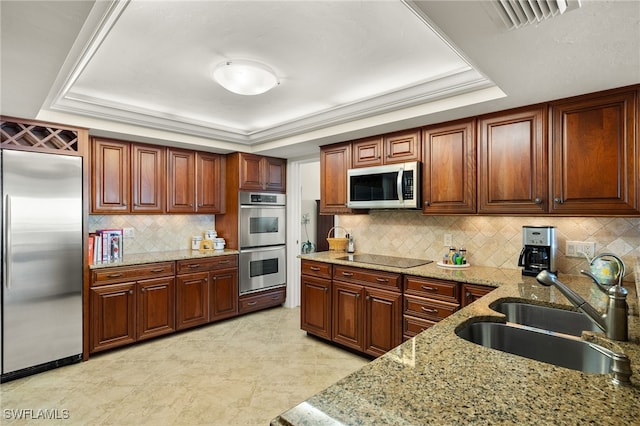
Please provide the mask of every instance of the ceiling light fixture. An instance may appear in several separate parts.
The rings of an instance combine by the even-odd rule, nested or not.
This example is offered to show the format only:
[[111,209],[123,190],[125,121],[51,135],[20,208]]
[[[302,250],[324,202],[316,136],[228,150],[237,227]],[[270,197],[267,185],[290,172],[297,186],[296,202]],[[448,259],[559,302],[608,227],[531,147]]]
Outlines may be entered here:
[[213,70],[212,75],[216,82],[226,89],[234,93],[242,95],[256,95],[264,93],[279,85],[280,83],[274,71],[266,65],[255,61],[247,60],[228,60],[217,65]]

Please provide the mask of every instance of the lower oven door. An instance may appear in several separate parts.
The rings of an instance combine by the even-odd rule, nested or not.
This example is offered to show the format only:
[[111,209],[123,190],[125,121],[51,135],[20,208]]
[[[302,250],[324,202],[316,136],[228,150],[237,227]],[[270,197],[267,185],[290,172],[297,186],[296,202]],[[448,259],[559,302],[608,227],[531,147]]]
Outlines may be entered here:
[[276,246],[272,247],[264,247],[252,249],[240,249],[239,260],[240,281],[239,290],[240,294],[244,294],[265,289],[271,287],[286,285],[286,271],[285,264],[286,250],[285,246]]

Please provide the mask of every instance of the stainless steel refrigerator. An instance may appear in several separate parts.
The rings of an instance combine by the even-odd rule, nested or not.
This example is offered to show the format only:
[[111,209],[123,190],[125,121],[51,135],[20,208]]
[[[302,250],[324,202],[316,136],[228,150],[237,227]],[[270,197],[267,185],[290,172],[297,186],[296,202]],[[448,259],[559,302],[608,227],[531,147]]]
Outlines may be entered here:
[[82,161],[80,157],[21,151],[0,150],[2,210],[2,287],[0,352],[2,356],[1,378],[3,382],[80,360],[82,351],[82,283],[83,279],[82,186]]

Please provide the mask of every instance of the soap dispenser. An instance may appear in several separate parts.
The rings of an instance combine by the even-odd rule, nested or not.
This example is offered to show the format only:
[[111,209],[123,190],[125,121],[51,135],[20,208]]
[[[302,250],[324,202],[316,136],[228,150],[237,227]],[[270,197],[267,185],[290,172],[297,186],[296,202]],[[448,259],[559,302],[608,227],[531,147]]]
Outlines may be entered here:
[[352,234],[347,234],[348,241],[347,248],[347,252],[350,253],[354,253],[355,251],[354,241],[353,236]]

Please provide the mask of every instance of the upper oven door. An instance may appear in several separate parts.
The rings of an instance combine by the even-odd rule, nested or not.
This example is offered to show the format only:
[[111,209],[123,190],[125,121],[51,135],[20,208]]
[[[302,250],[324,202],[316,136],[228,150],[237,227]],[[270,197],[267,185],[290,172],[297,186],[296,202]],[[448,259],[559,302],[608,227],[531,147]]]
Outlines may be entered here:
[[246,248],[279,245],[284,245],[286,242],[285,231],[286,227],[285,220],[286,208],[282,206],[246,206],[242,205],[240,209],[240,248]]

